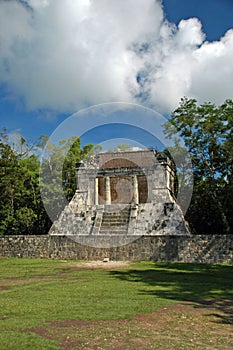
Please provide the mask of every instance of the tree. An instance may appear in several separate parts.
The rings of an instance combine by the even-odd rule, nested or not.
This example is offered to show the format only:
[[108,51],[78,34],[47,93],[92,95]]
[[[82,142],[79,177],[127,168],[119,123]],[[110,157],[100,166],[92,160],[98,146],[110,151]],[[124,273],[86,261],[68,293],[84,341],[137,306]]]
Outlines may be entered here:
[[43,196],[43,201],[52,219],[55,220],[59,215],[68,201],[70,201],[75,193],[77,185],[76,184],[76,165],[84,158],[94,153],[95,147],[91,144],[81,147],[81,143],[80,138],[73,136],[72,137],[59,141],[58,145],[47,143],[46,145],[44,157],[42,163],[40,180],[41,178],[40,186]]
[[95,147],[91,144],[84,145],[81,149],[81,143],[80,138],[75,137],[71,137],[71,138],[61,141],[61,144],[64,145],[66,150],[68,149],[65,159],[63,167],[63,186],[66,198],[69,202],[71,200],[75,192],[77,187],[76,172],[76,168],[77,164],[83,159],[91,154]]
[[[47,200],[56,209],[62,210],[63,208],[57,199],[58,191],[55,183],[52,178],[52,172],[59,173],[59,168],[62,167],[62,174],[61,178],[63,189],[68,201],[71,199],[76,189],[76,163],[88,155],[95,151],[95,147],[91,144],[81,147],[79,137],[74,137],[61,141],[58,146],[51,144],[48,145],[43,165],[44,176],[40,185],[40,163],[38,158],[35,154],[39,151],[40,154],[48,140],[48,136],[42,135],[39,141],[34,148],[30,143],[29,146],[24,138],[19,139],[19,144],[11,145],[8,141],[6,130],[5,129],[0,132],[0,174],[1,178],[0,187],[0,234],[42,234],[47,233],[51,225],[51,221],[46,212],[43,200]],[[47,194],[41,199],[41,188]]]
[[9,144],[7,144],[7,137],[1,138],[0,147],[0,173],[1,177],[0,190],[0,234],[20,234],[37,233],[37,231],[40,227],[40,213],[42,209],[38,183],[39,175],[39,161],[35,156],[25,152],[17,154]]
[[192,158],[194,175],[194,190],[192,202],[188,213],[188,217],[191,222],[199,233],[215,232],[217,230],[223,233],[229,233],[231,229],[232,218],[232,205],[228,198],[230,192],[232,196],[232,187],[233,139],[232,135],[233,123],[233,103],[230,99],[218,107],[211,103],[206,103],[198,105],[196,99],[183,98],[178,108],[172,114],[169,122],[165,124],[165,131],[168,137],[176,137],[177,133],[183,138],[186,147],[190,153]]

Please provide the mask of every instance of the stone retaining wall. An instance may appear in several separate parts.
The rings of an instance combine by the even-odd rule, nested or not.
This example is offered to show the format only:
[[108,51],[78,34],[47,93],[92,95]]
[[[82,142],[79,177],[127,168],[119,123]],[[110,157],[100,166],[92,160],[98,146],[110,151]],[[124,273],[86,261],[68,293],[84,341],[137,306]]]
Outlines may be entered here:
[[[175,262],[224,263],[233,263],[233,241],[231,235],[206,235],[184,236],[142,236],[138,239],[128,244],[122,246],[106,248],[98,248],[92,247],[98,244],[99,236],[92,237],[91,246],[86,246],[76,242],[68,237],[64,236],[51,236],[47,235],[35,236],[9,236],[0,236],[0,257],[18,257],[41,258],[64,259],[99,260],[106,258],[113,260],[131,261],[148,260]],[[103,236],[103,240],[108,238]]]

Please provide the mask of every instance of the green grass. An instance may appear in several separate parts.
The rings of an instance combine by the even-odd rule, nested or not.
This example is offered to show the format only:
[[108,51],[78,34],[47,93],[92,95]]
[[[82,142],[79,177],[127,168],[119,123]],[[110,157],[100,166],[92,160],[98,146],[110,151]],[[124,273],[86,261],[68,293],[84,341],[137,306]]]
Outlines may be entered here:
[[131,269],[128,271],[121,271],[113,273],[118,278],[122,280],[134,282],[141,282],[146,288],[142,293],[154,295],[156,298],[160,298],[168,300],[189,300],[189,301],[201,299],[229,298],[233,296],[233,266],[228,264],[196,264],[174,263],[154,263],[142,262],[135,265],[135,269]]
[[29,331],[34,327],[48,324],[54,320],[106,320],[130,318],[139,313],[149,313],[163,307],[180,300],[223,299],[232,297],[233,289],[232,275],[233,266],[227,265],[208,265],[173,263],[169,264],[148,262],[136,263],[116,271],[73,269],[77,262],[71,261],[66,262],[62,261],[39,259],[1,259],[0,280],[0,325],[0,350],[11,349],[57,349],[56,341],[41,337]]
[[10,331],[12,332],[3,332],[0,336],[0,349],[3,350],[24,350],[22,349],[29,350],[56,350],[58,349],[57,342],[55,341],[45,339],[37,335],[32,333],[28,333],[18,332]]

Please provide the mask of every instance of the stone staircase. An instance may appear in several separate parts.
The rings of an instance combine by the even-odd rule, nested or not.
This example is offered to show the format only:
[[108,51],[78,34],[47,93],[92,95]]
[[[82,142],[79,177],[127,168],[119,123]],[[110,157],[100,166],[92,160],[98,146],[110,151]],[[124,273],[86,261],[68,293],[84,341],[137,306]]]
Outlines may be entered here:
[[111,206],[107,206],[104,211],[103,213],[101,226],[99,232],[100,235],[110,234],[115,235],[126,235],[128,231],[128,227],[130,218],[130,206],[125,206],[121,209],[118,207]]

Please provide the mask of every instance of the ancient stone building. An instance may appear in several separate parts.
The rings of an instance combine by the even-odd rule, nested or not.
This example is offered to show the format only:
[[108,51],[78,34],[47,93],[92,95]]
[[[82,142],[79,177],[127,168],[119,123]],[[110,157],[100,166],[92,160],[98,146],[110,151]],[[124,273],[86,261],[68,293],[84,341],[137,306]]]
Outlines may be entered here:
[[165,235],[179,235],[190,234],[188,226],[184,219],[182,212],[176,203],[174,195],[174,180],[175,170],[172,162],[167,158],[152,150],[102,153],[94,156],[77,165],[77,190],[74,196],[50,230],[50,235],[114,235],[118,236]]

